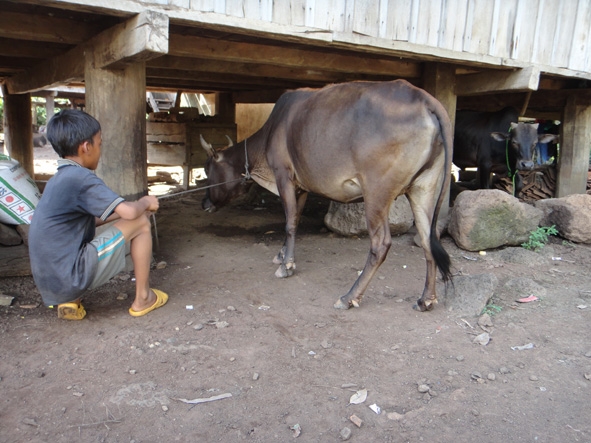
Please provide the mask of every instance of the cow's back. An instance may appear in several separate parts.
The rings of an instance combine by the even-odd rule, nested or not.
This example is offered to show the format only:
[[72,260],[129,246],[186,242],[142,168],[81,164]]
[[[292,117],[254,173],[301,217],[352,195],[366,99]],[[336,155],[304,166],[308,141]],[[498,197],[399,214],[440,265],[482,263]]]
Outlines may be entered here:
[[456,116],[454,139],[453,163],[460,168],[479,167],[482,162],[491,162],[495,165],[505,165],[505,143],[494,140],[491,136],[492,132],[508,133],[512,122],[518,123],[518,111],[511,106],[495,112],[457,111]]

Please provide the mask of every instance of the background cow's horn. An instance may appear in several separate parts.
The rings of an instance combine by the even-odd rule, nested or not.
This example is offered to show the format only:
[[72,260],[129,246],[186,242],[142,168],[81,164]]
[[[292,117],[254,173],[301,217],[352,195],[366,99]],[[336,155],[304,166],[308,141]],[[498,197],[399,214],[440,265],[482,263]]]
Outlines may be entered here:
[[211,144],[207,143],[203,137],[201,133],[200,135],[200,141],[203,148],[207,153],[207,154],[215,159],[218,157],[217,153]]
[[229,144],[228,147],[230,147],[234,145],[233,141],[232,141],[231,137],[226,134],[225,136],[228,140]]

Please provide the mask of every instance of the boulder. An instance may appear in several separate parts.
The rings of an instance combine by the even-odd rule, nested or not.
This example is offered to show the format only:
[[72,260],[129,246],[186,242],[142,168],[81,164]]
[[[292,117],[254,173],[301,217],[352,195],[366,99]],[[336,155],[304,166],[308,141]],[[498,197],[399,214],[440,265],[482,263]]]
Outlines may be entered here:
[[583,243],[591,243],[591,195],[583,194],[573,194],[565,197],[541,200],[535,202],[535,207],[543,211],[543,217],[540,223],[541,226],[550,226],[555,225],[561,236],[572,242]]
[[0,245],[9,246],[13,246],[20,245],[23,241],[22,237],[17,231],[15,227],[11,225],[6,225],[0,222]]
[[451,210],[448,232],[460,248],[470,251],[479,251],[508,245],[513,246],[520,245],[528,240],[532,231],[536,230],[543,215],[543,211],[523,202],[501,190],[477,190],[475,191],[464,191],[458,195]]
[[[345,204],[332,201],[331,200],[327,214],[325,215],[324,222],[328,229],[342,235],[349,236],[368,233],[364,207],[364,203],[353,203]],[[389,217],[390,231],[392,236],[406,233],[413,226],[414,220],[411,208],[406,196],[402,195],[396,199],[390,208]]]

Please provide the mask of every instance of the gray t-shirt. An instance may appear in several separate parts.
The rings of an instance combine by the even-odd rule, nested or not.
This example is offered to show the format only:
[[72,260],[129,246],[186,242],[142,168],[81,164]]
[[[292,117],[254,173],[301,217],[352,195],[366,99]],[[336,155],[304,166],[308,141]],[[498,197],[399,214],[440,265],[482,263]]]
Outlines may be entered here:
[[91,171],[70,160],[59,159],[57,172],[48,182],[33,215],[29,233],[29,253],[33,276],[45,304],[49,306],[72,301],[80,297],[93,281],[97,269],[98,259],[96,248],[89,243],[95,237],[96,217],[105,220],[112,214],[116,206],[124,200]]

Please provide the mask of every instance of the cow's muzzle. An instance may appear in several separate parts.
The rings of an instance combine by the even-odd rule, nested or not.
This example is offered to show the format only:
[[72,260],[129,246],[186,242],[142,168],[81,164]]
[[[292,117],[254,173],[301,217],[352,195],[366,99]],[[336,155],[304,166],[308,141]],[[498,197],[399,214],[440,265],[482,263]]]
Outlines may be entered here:
[[534,167],[534,162],[532,161],[530,161],[520,160],[517,165],[517,169],[522,170],[532,170]]
[[204,209],[206,211],[211,213],[216,211],[217,208],[213,204],[209,198],[204,198],[202,201],[202,209]]

